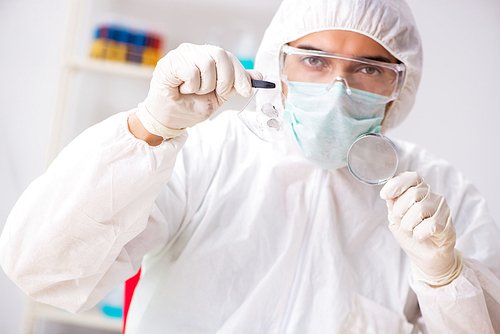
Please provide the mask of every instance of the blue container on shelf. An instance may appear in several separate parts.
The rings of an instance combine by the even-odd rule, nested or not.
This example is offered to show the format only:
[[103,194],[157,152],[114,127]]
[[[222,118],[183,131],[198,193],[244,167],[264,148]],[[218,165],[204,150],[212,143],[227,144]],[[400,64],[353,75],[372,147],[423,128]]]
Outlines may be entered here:
[[98,306],[101,311],[107,316],[115,318],[122,318],[123,314],[124,289],[124,288],[123,284],[113,290],[109,293],[99,302]]

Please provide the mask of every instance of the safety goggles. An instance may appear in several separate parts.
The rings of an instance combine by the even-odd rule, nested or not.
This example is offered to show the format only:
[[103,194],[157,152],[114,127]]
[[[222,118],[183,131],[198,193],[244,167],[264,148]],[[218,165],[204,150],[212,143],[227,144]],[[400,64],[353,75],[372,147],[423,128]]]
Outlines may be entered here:
[[[352,93],[351,88],[378,95],[377,104],[384,104],[396,99],[401,91],[405,74],[405,64],[396,64],[362,58],[352,57],[319,51],[300,49],[284,45],[280,52],[280,58],[281,80],[287,84],[289,90],[294,90],[300,93],[316,95],[321,95],[329,91],[336,82],[342,82],[345,86],[348,95],[355,99],[361,95]],[[302,83],[321,84],[320,89],[310,89]]]

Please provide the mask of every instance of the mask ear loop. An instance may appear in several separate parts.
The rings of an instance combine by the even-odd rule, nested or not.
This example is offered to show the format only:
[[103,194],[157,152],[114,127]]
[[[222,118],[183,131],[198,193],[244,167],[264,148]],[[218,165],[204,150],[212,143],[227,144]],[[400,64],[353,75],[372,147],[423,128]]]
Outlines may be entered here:
[[330,84],[327,88],[326,90],[328,91],[333,87],[336,82],[342,82],[344,85],[346,93],[350,96],[352,92],[345,78],[340,77],[336,77]]

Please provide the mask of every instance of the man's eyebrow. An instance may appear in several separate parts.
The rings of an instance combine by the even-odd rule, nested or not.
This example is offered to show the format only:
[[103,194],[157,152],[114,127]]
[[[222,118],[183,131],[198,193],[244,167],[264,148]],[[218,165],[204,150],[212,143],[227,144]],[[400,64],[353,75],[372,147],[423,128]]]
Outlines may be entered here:
[[[375,56],[372,55],[368,56],[356,56],[356,58],[362,58],[366,59],[371,60],[388,63],[391,63],[391,60],[388,58],[384,56]],[[328,51],[323,50],[319,48],[308,45],[300,45],[296,48],[307,50],[315,51],[326,52],[328,53]]]
[[391,60],[389,58],[382,56],[363,56],[359,57],[362,58],[376,61],[388,63],[391,63]]
[[327,51],[308,45],[300,45],[295,48],[301,49],[313,51],[327,52]]
[[296,48],[315,51],[320,51],[325,52],[325,51],[315,47],[308,45],[298,45]]

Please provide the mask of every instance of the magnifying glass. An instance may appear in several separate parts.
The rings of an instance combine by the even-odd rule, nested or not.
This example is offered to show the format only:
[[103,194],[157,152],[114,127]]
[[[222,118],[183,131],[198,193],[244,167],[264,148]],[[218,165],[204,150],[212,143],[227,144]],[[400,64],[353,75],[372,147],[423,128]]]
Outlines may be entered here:
[[348,152],[347,162],[349,170],[354,177],[365,184],[374,185],[378,185],[386,183],[389,179],[393,177],[396,172],[399,162],[399,158],[397,150],[393,142],[388,138],[380,134],[374,133],[368,133],[359,137],[351,146]]

